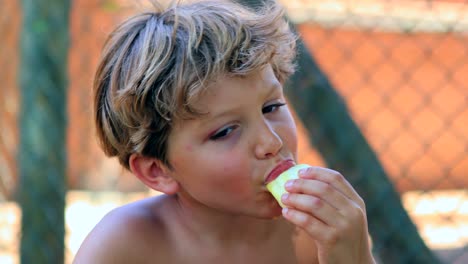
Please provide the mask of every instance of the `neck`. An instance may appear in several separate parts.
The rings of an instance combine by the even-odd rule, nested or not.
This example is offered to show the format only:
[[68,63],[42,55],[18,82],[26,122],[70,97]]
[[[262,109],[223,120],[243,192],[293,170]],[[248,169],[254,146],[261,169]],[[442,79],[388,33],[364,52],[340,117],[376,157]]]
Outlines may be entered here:
[[[220,245],[221,242],[225,244],[234,243],[237,241],[243,241],[243,243],[262,243],[268,240],[273,236],[278,235],[285,235],[291,237],[293,230],[292,226],[286,223],[284,219],[280,217],[275,219],[263,219],[240,215],[231,214],[220,211],[195,202],[183,196],[174,196],[174,200],[177,217],[185,231],[194,235],[206,242]],[[198,234],[203,234],[203,236],[197,235]]]

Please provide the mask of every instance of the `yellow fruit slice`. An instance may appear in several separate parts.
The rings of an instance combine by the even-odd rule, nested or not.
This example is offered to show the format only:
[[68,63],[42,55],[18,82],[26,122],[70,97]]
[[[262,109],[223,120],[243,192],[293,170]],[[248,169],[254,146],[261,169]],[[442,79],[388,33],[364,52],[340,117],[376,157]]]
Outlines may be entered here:
[[268,190],[274,197],[278,202],[280,206],[284,208],[285,206],[281,201],[281,196],[287,192],[284,186],[287,181],[292,179],[296,179],[300,176],[298,176],[299,170],[303,169],[304,168],[310,167],[310,165],[304,164],[299,164],[290,168],[282,173],[274,180],[268,183],[266,186]]

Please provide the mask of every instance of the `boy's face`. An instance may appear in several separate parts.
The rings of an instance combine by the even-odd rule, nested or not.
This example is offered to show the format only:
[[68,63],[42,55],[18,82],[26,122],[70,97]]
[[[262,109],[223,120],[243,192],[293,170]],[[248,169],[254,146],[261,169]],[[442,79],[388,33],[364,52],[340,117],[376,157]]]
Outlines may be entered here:
[[272,170],[280,164],[288,164],[296,159],[297,141],[295,124],[285,100],[282,88],[269,65],[263,70],[242,78],[225,77],[214,83],[204,95],[195,102],[195,108],[205,114],[192,120],[177,120],[169,137],[168,159],[174,169],[170,175],[179,182],[181,189],[179,197],[194,206],[206,206],[223,212],[267,218],[280,215],[281,209],[265,188],[265,179]]

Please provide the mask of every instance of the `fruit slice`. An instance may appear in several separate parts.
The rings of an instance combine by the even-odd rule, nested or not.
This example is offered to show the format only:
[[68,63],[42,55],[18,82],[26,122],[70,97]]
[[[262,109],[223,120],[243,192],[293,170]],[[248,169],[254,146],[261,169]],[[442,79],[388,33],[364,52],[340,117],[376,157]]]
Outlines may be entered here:
[[301,169],[305,168],[310,167],[310,165],[304,164],[298,164],[281,173],[276,179],[268,183],[266,186],[268,190],[274,197],[278,202],[280,206],[284,208],[285,206],[281,201],[281,196],[287,192],[284,186],[287,181],[292,179],[296,179],[299,178],[298,174]]

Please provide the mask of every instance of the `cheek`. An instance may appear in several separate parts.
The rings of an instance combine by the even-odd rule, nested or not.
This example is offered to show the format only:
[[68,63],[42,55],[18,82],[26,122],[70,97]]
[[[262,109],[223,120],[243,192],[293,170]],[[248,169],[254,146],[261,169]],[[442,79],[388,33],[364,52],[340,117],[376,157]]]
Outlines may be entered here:
[[231,155],[227,155],[227,157],[220,161],[217,161],[221,164],[220,171],[220,183],[226,188],[233,191],[245,191],[246,185],[250,184],[250,175],[249,164],[246,159],[242,159],[242,155],[237,155],[231,152]]
[[193,151],[193,146],[191,145],[186,145],[185,147],[185,151],[189,153],[192,153]]
[[169,161],[173,167],[177,169],[178,170],[182,170],[182,171],[186,168],[188,164],[194,164],[194,158],[196,158],[197,157],[193,145],[187,144],[188,145],[183,145],[178,147],[177,151],[173,150],[172,151],[169,156]]

